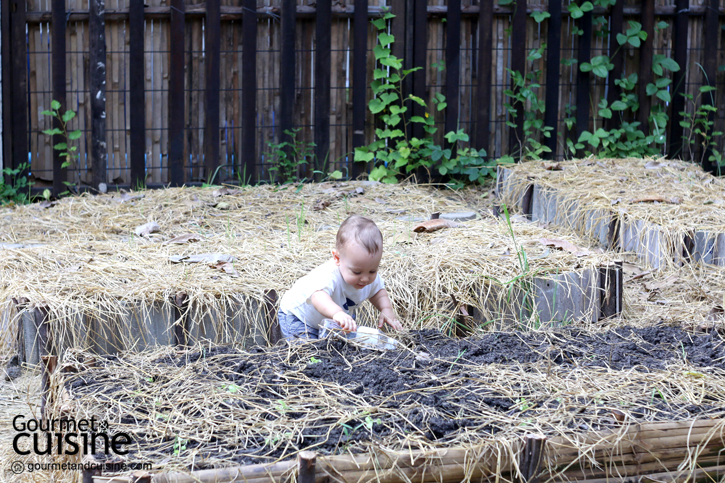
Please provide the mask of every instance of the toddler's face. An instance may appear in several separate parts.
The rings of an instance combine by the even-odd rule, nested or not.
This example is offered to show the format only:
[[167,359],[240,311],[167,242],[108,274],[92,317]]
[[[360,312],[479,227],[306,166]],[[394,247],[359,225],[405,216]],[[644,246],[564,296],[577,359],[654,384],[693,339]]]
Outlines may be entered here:
[[341,274],[345,282],[357,289],[361,289],[375,280],[382,255],[382,250],[370,255],[367,250],[353,241],[339,251],[333,248],[333,256],[340,269]]

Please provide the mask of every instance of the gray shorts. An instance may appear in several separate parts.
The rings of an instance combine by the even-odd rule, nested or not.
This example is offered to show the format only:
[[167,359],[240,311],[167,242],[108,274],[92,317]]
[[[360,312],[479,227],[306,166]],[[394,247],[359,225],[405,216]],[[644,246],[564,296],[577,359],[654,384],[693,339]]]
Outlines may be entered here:
[[[278,313],[278,320],[282,335],[289,342],[307,339],[320,339],[325,338],[329,335],[329,331],[324,328],[314,328],[309,326],[294,315],[285,313],[280,310]],[[355,319],[355,313],[351,316]]]

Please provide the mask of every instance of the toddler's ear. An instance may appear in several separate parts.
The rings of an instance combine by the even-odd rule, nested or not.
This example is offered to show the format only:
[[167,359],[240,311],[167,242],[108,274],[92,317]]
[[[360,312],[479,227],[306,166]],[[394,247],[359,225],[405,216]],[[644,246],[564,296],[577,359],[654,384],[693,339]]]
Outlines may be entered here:
[[334,247],[332,250],[332,255],[335,262],[339,267],[340,264],[340,258],[339,253]]

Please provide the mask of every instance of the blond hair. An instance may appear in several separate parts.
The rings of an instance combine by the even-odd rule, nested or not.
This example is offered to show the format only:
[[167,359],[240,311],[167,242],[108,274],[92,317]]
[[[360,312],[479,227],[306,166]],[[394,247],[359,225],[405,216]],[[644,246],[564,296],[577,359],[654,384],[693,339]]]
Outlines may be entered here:
[[382,235],[376,224],[368,218],[358,215],[351,215],[342,223],[337,233],[336,240],[336,248],[338,251],[343,249],[349,242],[354,241],[366,249],[369,254],[374,254],[381,250],[383,245],[383,240]]

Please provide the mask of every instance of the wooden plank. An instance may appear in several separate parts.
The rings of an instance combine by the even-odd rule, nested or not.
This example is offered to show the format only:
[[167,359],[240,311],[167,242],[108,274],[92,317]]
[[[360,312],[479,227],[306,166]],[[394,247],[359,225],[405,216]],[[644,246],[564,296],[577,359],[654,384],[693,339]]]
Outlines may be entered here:
[[459,92],[460,75],[461,11],[461,0],[449,0],[448,4],[446,50],[446,99],[447,105],[445,115],[445,133],[458,130],[460,93]]
[[[608,78],[608,90],[607,99],[609,107],[616,101],[620,99],[621,89],[615,84],[615,80],[621,79],[624,66],[624,46],[620,46],[616,38],[617,34],[623,33],[623,22],[624,2],[618,0],[612,8],[610,16],[610,27],[609,44],[610,60],[614,67],[610,72]],[[607,130],[617,129],[621,124],[621,119],[618,113],[613,112],[613,116],[604,122]]]
[[168,166],[169,170],[168,179],[171,186],[180,186],[185,182],[184,163],[184,69],[185,60],[184,55],[185,9],[184,0],[171,0],[172,7],[170,33],[168,109]]
[[647,95],[646,90],[646,85],[653,82],[653,74],[652,70],[654,50],[654,0],[642,0],[641,22],[643,31],[647,33],[647,40],[643,41],[640,48],[639,69],[639,87],[638,91],[639,103],[639,109],[637,115],[637,119],[640,123],[639,128],[646,136],[649,132],[649,118],[651,107],[651,96]]
[[[422,68],[412,74],[412,91],[413,95],[425,100],[427,99],[426,92],[427,53],[428,31],[426,12],[426,2],[422,1],[417,1],[414,6],[413,17],[413,37],[412,50],[413,66]],[[413,136],[421,140],[424,136],[423,123],[414,123],[412,132]],[[424,116],[426,109],[422,106],[416,103],[412,103],[412,116]]]
[[314,131],[316,163],[317,170],[322,167],[330,154],[330,85],[331,63],[331,0],[317,0],[315,56],[314,78],[315,85],[314,92],[315,96],[314,109]]
[[[1,60],[0,69],[3,74],[2,81],[2,106],[6,106],[2,111],[2,160],[0,160],[0,168],[12,167],[12,145],[13,133],[12,110],[10,108],[12,101],[12,92],[13,76],[10,45],[12,41],[10,15],[10,2],[2,2],[0,9]],[[5,182],[11,182],[6,177]]]
[[545,138],[544,143],[551,151],[550,157],[556,160],[558,133],[559,95],[560,65],[561,49],[561,19],[562,5],[561,0],[549,0],[549,12],[551,16],[548,21],[546,81],[546,89],[544,123],[545,127],[551,127],[550,138]]
[[[720,30],[717,13],[719,6],[719,0],[706,0],[706,3],[709,7],[705,15],[705,30],[704,35],[706,48],[717,51],[718,41],[718,37]],[[705,53],[703,62],[704,76],[703,85],[717,87],[717,68],[718,56],[714,53]],[[702,157],[702,168],[706,171],[716,174],[718,170],[717,164],[709,160],[711,153],[711,148],[707,146],[706,151]],[[715,91],[710,95],[702,95],[703,104],[716,105],[713,101],[717,92]],[[709,111],[708,116],[708,121],[714,121],[714,113]],[[708,131],[712,132],[712,128]]]
[[[39,46],[43,44],[40,39],[40,32],[44,25],[33,25],[28,27],[28,64],[27,83],[29,91],[37,93],[29,96],[29,144],[31,169],[36,178],[52,179],[52,173],[46,173],[39,154],[41,148],[48,140],[48,136],[42,134],[42,130],[52,128],[52,120],[46,116],[39,115],[43,110],[50,109],[50,96],[43,96],[38,93],[41,89],[38,88],[38,66],[39,62],[47,61],[49,55],[32,54],[39,51]],[[4,81],[11,90],[12,73],[8,68],[9,73]],[[7,156],[7,168],[12,166],[12,156]],[[8,130],[5,136],[10,136],[12,132],[12,126],[7,124]],[[12,119],[11,109],[5,109]],[[52,169],[52,159],[47,164]],[[43,76],[43,80],[48,80],[47,76]],[[11,105],[12,99],[6,105]],[[8,57],[8,63],[12,59]]]
[[476,98],[477,102],[475,132],[475,147],[480,150],[485,149],[489,157],[495,155],[491,151],[490,145],[491,91],[492,70],[493,62],[492,40],[493,26],[493,10],[492,2],[481,0],[482,11],[478,23],[478,48],[477,71],[477,85]]
[[[51,55],[52,65],[52,81],[53,99],[61,103],[60,113],[64,112],[68,107],[66,97],[66,33],[65,0],[52,0],[52,11],[53,15],[52,28],[52,51]],[[66,179],[67,168],[61,168],[62,164],[66,159],[60,156],[60,151],[53,149],[53,194],[57,196],[66,189],[63,183]],[[65,142],[65,137],[56,134],[53,138],[53,145]],[[56,119],[53,126],[62,129],[60,121]],[[72,168],[76,168],[75,162]]]
[[676,0],[676,7],[677,13],[674,20],[672,45],[673,49],[673,58],[681,68],[678,72],[673,73],[671,115],[669,142],[669,158],[683,158],[682,145],[683,128],[680,124],[682,117],[681,112],[685,110],[685,99],[682,94],[686,92],[685,87],[687,76],[687,45],[689,14],[689,0]]
[[[353,115],[352,123],[353,137],[352,148],[354,149],[365,145],[365,121],[367,108],[366,103],[367,77],[367,63],[368,21],[367,16],[368,0],[355,0],[355,8],[356,12],[353,22],[353,46],[352,93]],[[404,23],[397,17],[393,19],[392,28],[394,32],[395,42],[392,49],[402,53],[404,45]],[[354,179],[367,171],[367,164],[360,162],[351,162],[350,177]],[[401,1],[393,2],[393,8],[398,10],[404,5]],[[395,36],[396,32],[400,37]]]
[[105,6],[105,0],[90,0],[89,37],[90,42],[89,49],[90,58],[91,118],[91,140],[92,144],[91,155],[91,184],[94,189],[99,189],[99,184],[105,183],[107,178],[106,169],[107,150],[106,135],[106,48],[104,12]]
[[[256,103],[257,85],[257,27],[256,0],[243,0],[246,8],[243,24],[243,51],[242,64],[243,68],[242,79],[242,162],[244,167],[243,172],[245,179],[257,180],[258,176],[256,172],[256,117],[257,107]],[[291,102],[289,110],[291,114],[293,102]],[[294,70],[294,61],[292,67]]]
[[221,25],[220,18],[220,0],[207,0],[205,32],[205,96],[206,105],[204,110],[205,114],[204,144],[206,177],[211,184],[215,184],[218,176],[217,170],[219,166],[220,138],[219,134],[220,128],[220,32]]
[[134,188],[145,185],[145,154],[146,150],[145,141],[146,136],[145,111],[145,90],[144,71],[145,59],[144,36],[144,7],[143,2],[131,2],[128,28],[130,40],[129,51],[129,91],[130,101],[129,105],[130,125],[130,185]]
[[[516,8],[513,15],[512,24],[511,61],[511,70],[525,76],[526,42],[526,0],[516,0]],[[517,110],[511,121],[517,126],[509,129],[509,153],[513,154],[518,153],[519,159],[523,154],[521,149],[524,139],[524,133],[523,128],[524,118],[523,111],[526,106],[516,105]],[[513,80],[511,83],[513,88]]]
[[[589,131],[590,103],[590,89],[591,77],[589,72],[584,72],[580,69],[577,69],[576,108],[576,123],[577,139],[585,131]],[[578,66],[591,60],[592,15],[592,12],[586,12],[579,20],[579,27],[584,33],[579,36],[578,53]],[[583,149],[578,155],[583,156]]]
[[285,131],[291,130],[294,126],[293,117],[295,102],[295,88],[296,84],[295,79],[296,72],[295,65],[295,33],[296,29],[295,14],[295,4],[294,0],[282,0],[281,23],[281,51],[279,84],[280,88],[280,125],[279,142],[292,142],[292,137],[285,135]]

